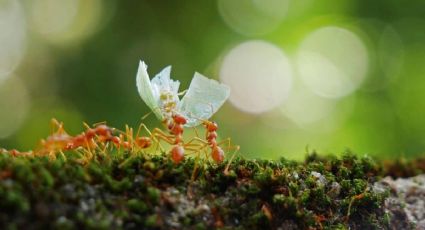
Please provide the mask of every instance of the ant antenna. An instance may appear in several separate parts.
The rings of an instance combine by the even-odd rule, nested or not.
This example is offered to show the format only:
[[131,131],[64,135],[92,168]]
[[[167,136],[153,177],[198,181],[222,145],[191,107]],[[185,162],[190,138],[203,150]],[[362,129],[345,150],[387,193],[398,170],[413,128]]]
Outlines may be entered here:
[[239,150],[240,149],[238,145],[237,147],[233,154],[232,153],[232,157],[229,160],[226,166],[224,171],[222,172],[226,175],[229,175],[229,169],[232,162],[234,158],[239,151]]
[[178,94],[176,95],[181,96],[185,94],[187,94],[185,93],[189,90],[187,89],[183,91],[178,93]]
[[103,122],[98,122],[92,125],[95,127],[101,125],[105,125],[108,123],[105,121],[101,121]]
[[150,111],[150,112],[141,117],[142,122],[144,120],[148,117],[154,112],[152,111]]
[[83,122],[83,126],[87,129],[90,129],[91,128],[90,125],[87,124],[89,123]]

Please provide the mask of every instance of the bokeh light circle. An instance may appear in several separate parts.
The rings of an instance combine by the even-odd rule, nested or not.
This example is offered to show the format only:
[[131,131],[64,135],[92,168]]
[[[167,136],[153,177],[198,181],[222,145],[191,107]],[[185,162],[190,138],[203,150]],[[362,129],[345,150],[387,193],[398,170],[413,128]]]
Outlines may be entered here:
[[248,35],[248,36],[265,34],[272,31],[278,27],[281,21],[285,18],[290,0],[254,0],[250,1],[242,0],[218,0],[218,9],[221,16],[227,25],[235,31],[241,34]]
[[99,29],[100,20],[102,19],[103,4],[101,0],[64,0],[60,1],[52,0],[39,0],[30,2],[30,20],[33,29],[45,39],[50,42],[58,44],[65,44],[74,43],[84,39],[91,35]]
[[26,30],[25,17],[21,6],[18,1],[14,0],[5,0],[0,3],[0,82],[10,75],[19,64],[22,58],[25,51],[26,45]]
[[307,127],[322,120],[327,117],[332,113],[336,106],[337,100],[328,98],[320,97],[304,87],[298,87],[292,90],[287,101],[284,104],[281,109],[282,113],[300,127]]
[[4,81],[4,82],[0,87],[0,138],[5,138],[15,133],[21,126],[27,117],[30,106],[30,99],[27,90],[24,83],[20,79],[15,76],[13,76]]
[[366,46],[356,34],[346,29],[332,26],[320,28],[314,31],[305,38],[301,44],[297,56],[297,68],[303,82],[315,93],[321,96],[331,98],[339,98],[348,95],[358,88],[364,80],[368,71],[369,58]]
[[243,43],[235,47],[225,56],[220,69],[220,80],[231,87],[230,102],[239,109],[245,112],[257,114],[268,111],[278,106],[285,101],[290,91],[292,84],[292,72],[289,60],[283,52],[276,46],[267,42],[255,40]]

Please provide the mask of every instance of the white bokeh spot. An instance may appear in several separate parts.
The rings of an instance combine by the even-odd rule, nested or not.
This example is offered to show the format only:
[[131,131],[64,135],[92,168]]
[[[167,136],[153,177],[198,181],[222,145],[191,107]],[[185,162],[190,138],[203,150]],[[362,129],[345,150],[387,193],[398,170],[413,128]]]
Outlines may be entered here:
[[339,98],[348,95],[357,89],[364,80],[367,74],[369,61],[366,46],[358,36],[352,32],[338,27],[330,26],[320,28],[312,32],[305,38],[300,46],[296,59],[298,71],[304,84],[310,88],[315,93],[323,97],[334,98]]
[[285,54],[276,46],[267,42],[261,41],[248,41],[233,48],[224,58],[220,71],[220,75],[221,81],[231,87],[230,101],[234,106],[243,111],[249,113],[258,114],[263,113],[275,108],[283,103],[288,96],[292,85],[292,73],[289,60]]
[[2,80],[6,79],[15,69],[20,63],[26,48],[26,30],[25,17],[21,6],[18,1],[14,0],[6,0],[1,2],[0,7],[0,85]]

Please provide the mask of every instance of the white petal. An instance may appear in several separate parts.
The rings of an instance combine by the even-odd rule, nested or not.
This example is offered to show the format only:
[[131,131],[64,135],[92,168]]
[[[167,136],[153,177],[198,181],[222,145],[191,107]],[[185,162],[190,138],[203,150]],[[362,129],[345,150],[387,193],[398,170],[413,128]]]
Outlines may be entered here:
[[180,83],[179,81],[175,81],[170,78],[171,66],[167,66],[159,73],[152,79],[152,84],[154,87],[154,94],[158,93],[158,100],[161,92],[168,92],[172,94],[173,95],[173,99],[177,102],[179,101],[178,95],[178,91]]
[[157,117],[158,119],[162,120],[163,118],[161,114],[161,112],[158,106],[157,101],[153,93],[152,85],[151,84],[148,73],[147,72],[147,65],[142,61],[140,61],[138,70],[136,78],[136,83],[139,94],[148,107],[152,110]]
[[188,119],[187,127],[191,127],[199,125],[202,121],[210,118],[223,104],[228,98],[230,94],[230,89],[227,85],[221,84],[213,79],[209,79],[199,73],[195,73],[194,77],[192,80],[189,88],[179,105],[179,109]]

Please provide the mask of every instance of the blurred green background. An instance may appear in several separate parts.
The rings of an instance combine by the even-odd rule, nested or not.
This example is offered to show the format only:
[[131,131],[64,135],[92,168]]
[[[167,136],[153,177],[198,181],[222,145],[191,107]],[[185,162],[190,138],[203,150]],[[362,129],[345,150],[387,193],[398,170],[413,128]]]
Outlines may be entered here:
[[[125,124],[137,126],[142,116],[149,112],[137,93],[135,79],[139,59],[144,60],[152,77],[168,64],[173,66],[172,77],[181,81],[181,90],[187,88],[195,70],[230,85],[232,90],[231,98],[213,118],[219,123],[221,137],[231,137],[234,143],[241,145],[242,154],[249,157],[274,158],[284,156],[295,159],[302,159],[307,149],[325,153],[338,153],[348,148],[357,153],[385,157],[421,155],[425,149],[425,1],[419,0],[406,2],[391,0],[368,1],[364,0],[200,0],[196,1],[40,0],[34,1],[0,0],[0,146],[25,150],[32,149],[39,139],[48,135],[50,118],[54,117],[64,122],[69,133],[76,134],[83,130],[82,121],[93,123],[103,121],[114,127],[123,128]],[[161,126],[153,115],[145,121],[150,127]]]

